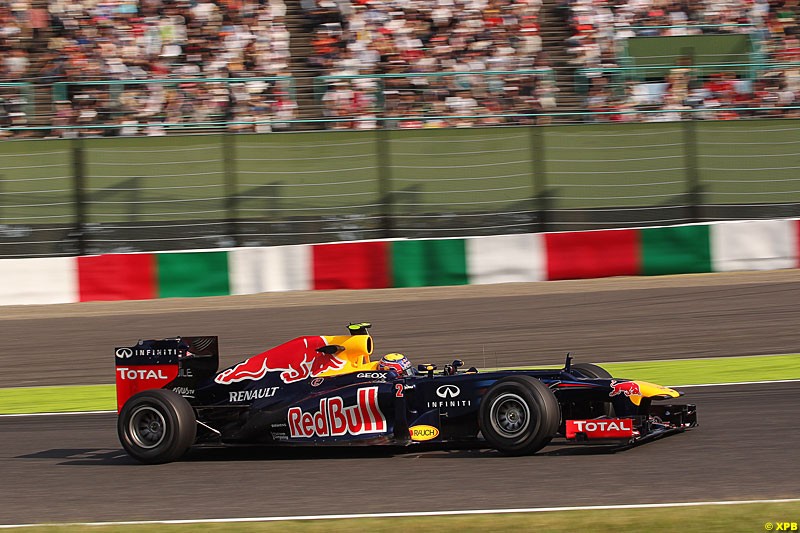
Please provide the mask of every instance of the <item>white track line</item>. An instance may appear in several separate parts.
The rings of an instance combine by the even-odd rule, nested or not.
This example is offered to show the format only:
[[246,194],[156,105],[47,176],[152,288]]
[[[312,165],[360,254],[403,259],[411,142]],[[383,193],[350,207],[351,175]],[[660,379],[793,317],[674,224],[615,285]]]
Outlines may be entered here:
[[[771,384],[788,383],[795,383],[800,382],[800,379],[790,379],[786,380],[777,380],[761,381],[739,382],[713,383],[705,384],[677,385],[667,385],[671,388],[686,388],[709,387],[719,387],[745,385]],[[113,410],[105,411],[87,411],[65,412],[27,413],[9,414],[0,414],[0,418],[23,417],[48,416],[74,415],[89,414],[112,414],[117,412]]]
[[449,511],[374,513],[325,515],[312,515],[203,519],[152,520],[132,521],[92,522],[57,524],[16,524],[0,525],[0,529],[29,527],[56,526],[115,526],[138,525],[157,525],[219,523],[274,522],[281,521],[300,520],[305,521],[318,520],[373,518],[388,518],[493,514],[537,513],[546,512],[614,510],[714,506],[752,504],[783,503],[800,503],[800,498],[788,499],[741,500],[735,501],[675,502],[671,503],[637,504],[582,506],[526,508],[514,509],[453,510]]

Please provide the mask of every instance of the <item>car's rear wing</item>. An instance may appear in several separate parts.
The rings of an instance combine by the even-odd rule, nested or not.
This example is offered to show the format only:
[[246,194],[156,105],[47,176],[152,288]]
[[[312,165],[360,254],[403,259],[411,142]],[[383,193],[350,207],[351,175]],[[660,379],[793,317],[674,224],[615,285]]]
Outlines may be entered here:
[[140,391],[157,388],[169,388],[188,398],[194,397],[195,384],[211,377],[217,372],[219,359],[218,336],[204,336],[202,337],[179,337],[156,340],[140,340],[135,346],[115,347],[117,403],[118,412],[129,398]]

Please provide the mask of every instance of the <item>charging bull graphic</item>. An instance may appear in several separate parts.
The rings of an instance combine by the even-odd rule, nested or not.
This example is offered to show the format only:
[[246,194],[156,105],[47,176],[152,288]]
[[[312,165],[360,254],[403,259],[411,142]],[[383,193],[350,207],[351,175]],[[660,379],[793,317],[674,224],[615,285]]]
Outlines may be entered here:
[[332,355],[318,352],[317,349],[326,345],[325,338],[320,336],[300,337],[250,358],[241,363],[218,374],[214,381],[220,384],[229,384],[247,380],[257,380],[262,378],[269,372],[281,372],[280,376],[283,382],[288,384],[316,376],[330,369],[341,369],[345,363]]
[[620,382],[613,380],[610,385],[612,390],[609,394],[610,398],[623,393],[626,397],[637,396],[641,395],[640,387],[635,381],[628,381]]

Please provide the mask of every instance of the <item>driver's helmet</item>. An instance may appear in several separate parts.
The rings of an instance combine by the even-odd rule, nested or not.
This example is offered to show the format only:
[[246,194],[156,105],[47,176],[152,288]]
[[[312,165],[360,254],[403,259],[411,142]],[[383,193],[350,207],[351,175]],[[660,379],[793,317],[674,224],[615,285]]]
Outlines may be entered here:
[[394,372],[398,377],[409,376],[413,375],[412,365],[408,358],[404,355],[400,353],[389,353],[382,358],[378,364],[378,370]]

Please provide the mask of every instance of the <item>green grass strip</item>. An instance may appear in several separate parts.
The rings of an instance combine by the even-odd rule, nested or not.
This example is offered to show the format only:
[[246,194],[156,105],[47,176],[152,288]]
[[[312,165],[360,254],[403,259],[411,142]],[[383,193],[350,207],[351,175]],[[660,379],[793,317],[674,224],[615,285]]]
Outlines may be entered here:
[[[731,383],[800,379],[800,354],[751,356],[631,362],[595,363],[605,369],[614,377],[634,379],[672,386],[687,385]],[[543,368],[552,369],[561,368],[561,365],[547,365],[547,366],[513,367],[519,369],[532,369]]]
[[600,363],[612,376],[633,379],[637,379],[665,385],[682,385],[749,382],[754,381],[766,381],[792,379],[800,379],[800,354],[790,355],[758,356],[726,358],[713,358],[649,362]]
[[110,410],[116,410],[116,393],[114,385],[89,385],[85,386],[61,386],[12,388],[0,389],[0,414],[17,414],[51,412],[68,412]]
[[[665,385],[681,385],[746,382],[791,379],[800,379],[800,354],[784,355],[651,361],[647,362],[599,363],[615,377],[643,380]],[[93,385],[88,386],[39,387],[0,389],[0,414],[11,414],[113,410],[117,408],[114,385]]]
[[[91,533],[120,533],[158,531],[169,533],[192,533],[201,529],[205,533],[229,532],[236,533],[328,533],[362,531],[381,533],[415,531],[434,531],[438,533],[539,531],[548,532],[565,532],[588,531],[603,533],[617,533],[621,531],[633,531],[640,533],[673,531],[688,532],[755,532],[791,530],[800,522],[800,503],[754,503],[747,504],[670,508],[539,512],[531,513],[393,518],[370,518],[250,523],[215,523],[171,525],[94,526]],[[73,532],[85,531],[85,526],[47,526],[10,530],[37,533]]]

